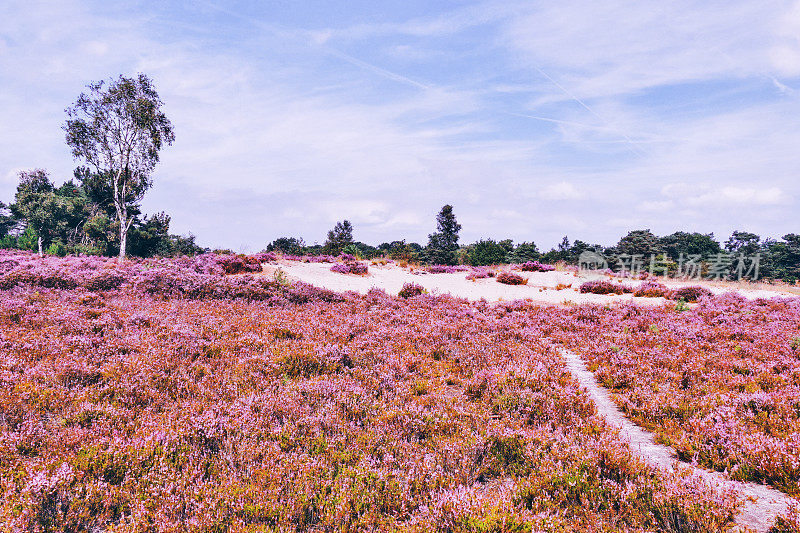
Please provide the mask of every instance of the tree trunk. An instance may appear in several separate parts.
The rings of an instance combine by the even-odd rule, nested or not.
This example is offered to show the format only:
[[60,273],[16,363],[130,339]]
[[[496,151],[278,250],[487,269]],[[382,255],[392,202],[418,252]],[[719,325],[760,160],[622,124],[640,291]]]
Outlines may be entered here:
[[124,219],[120,221],[120,246],[118,258],[120,262],[126,258],[126,249],[127,239],[128,225]]
[[38,248],[39,256],[42,257],[43,257],[43,246],[42,237],[40,236],[38,236]]

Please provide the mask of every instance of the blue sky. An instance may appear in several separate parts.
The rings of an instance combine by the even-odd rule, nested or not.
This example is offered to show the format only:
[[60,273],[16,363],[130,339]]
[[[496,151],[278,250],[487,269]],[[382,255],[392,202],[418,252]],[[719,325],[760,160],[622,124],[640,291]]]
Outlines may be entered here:
[[19,170],[43,166],[58,183],[70,177],[75,164],[63,140],[64,110],[91,81],[144,72],[152,77],[176,129],[177,142],[164,150],[153,188],[143,202],[145,212],[170,212],[173,232],[194,232],[201,244],[255,251],[282,234],[300,236],[310,243],[321,240],[336,220],[351,219],[357,239],[373,243],[402,238],[425,243],[440,205],[451,202],[462,225],[462,242],[490,237],[534,241],[543,249],[555,245],[563,235],[609,245],[631,229],[650,228],[659,235],[681,230],[712,232],[723,241],[736,228],[776,237],[800,230],[800,3],[780,1],[742,2],[462,2],[448,1],[86,2],[69,0],[44,2],[5,0],[0,11],[0,199],[11,200]]

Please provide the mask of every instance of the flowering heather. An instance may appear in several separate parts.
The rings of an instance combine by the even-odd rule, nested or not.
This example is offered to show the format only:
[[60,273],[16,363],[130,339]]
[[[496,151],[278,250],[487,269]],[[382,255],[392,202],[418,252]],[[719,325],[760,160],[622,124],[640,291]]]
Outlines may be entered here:
[[308,263],[334,263],[338,262],[338,258],[334,256],[328,255],[307,255],[301,256],[297,255],[285,254],[281,257],[286,260],[296,261]]
[[260,260],[254,256],[234,255],[220,256],[217,261],[222,268],[224,273],[227,274],[254,273],[263,271]]
[[[547,326],[535,325],[536,309],[520,302],[494,306],[443,297],[392,298],[377,289],[365,295],[334,295],[297,285],[285,290],[258,282],[259,277],[206,274],[167,261],[123,263],[120,267],[99,259],[67,258],[52,263],[77,282],[73,289],[18,282],[0,293],[0,523],[6,531],[339,531],[401,530],[412,531],[726,531],[737,504],[732,494],[718,494],[695,479],[663,474],[639,462],[600,417],[553,350],[540,339]],[[115,269],[126,279],[117,289],[90,291],[82,284],[103,268]],[[31,271],[48,262],[2,256],[4,274]],[[139,288],[146,272],[170,273],[169,286],[150,292]],[[268,291],[272,299],[234,298],[220,289],[239,279],[232,291]],[[185,289],[199,284],[212,294],[190,300]]]
[[474,269],[471,273],[466,276],[467,280],[473,281],[477,279],[483,279],[493,277],[495,277],[495,273],[493,271],[489,271],[485,269]]
[[462,265],[433,265],[426,267],[426,271],[432,274],[448,273],[448,274],[468,271],[469,267]]
[[404,283],[402,289],[398,292],[398,296],[404,298],[409,298],[414,296],[418,296],[427,292],[421,285],[414,283]]
[[676,289],[671,292],[671,298],[677,300],[682,298],[687,302],[698,302],[703,298],[707,298],[713,296],[713,293],[707,288],[699,286],[687,286]]
[[497,282],[508,285],[520,285],[527,284],[527,279],[517,274],[510,272],[503,272],[496,276]]
[[276,261],[278,257],[275,252],[262,252],[257,253],[252,256],[256,259],[261,263],[272,262]]
[[332,266],[330,270],[334,272],[345,274],[353,274],[364,275],[368,273],[368,267],[366,264],[354,261],[343,263],[337,263]]
[[546,272],[555,271],[556,267],[553,265],[541,263],[537,261],[530,261],[520,265],[520,269],[523,271],[538,272]]
[[729,474],[734,479],[769,483],[792,495],[800,495],[800,361],[791,345],[800,330],[800,299],[764,299],[749,301],[732,294],[702,300],[696,308],[678,312],[672,304],[652,309],[629,305],[608,309],[585,306],[557,315],[551,313],[538,316],[540,326],[571,349],[581,354],[626,414],[638,423],[655,432],[662,442],[675,448],[680,457]]
[[605,294],[615,294],[619,295],[625,293],[629,293],[633,292],[633,288],[623,285],[604,280],[598,280],[594,281],[589,281],[580,285],[579,289],[579,293]]
[[664,285],[660,283],[652,281],[647,281],[634,289],[633,295],[637,297],[651,297],[653,298],[658,297],[671,298],[673,291]]

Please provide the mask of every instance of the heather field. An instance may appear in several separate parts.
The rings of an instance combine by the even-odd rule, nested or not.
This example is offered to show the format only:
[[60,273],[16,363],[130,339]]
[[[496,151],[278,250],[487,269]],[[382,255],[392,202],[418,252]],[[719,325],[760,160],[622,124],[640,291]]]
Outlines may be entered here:
[[657,433],[662,442],[675,448],[681,458],[727,473],[734,479],[768,483],[791,495],[800,495],[800,317],[800,299],[781,298],[746,300],[733,294],[704,299],[696,308],[686,309],[673,305],[651,308],[624,306],[613,308],[576,308],[556,315],[540,316],[540,325],[553,328],[547,333],[582,355],[604,386],[611,390],[623,411],[639,424]]
[[[117,262],[98,258],[44,258],[4,251],[0,257],[0,520],[4,531],[445,531],[449,532],[598,531],[732,531],[741,498],[733,492],[720,492],[687,473],[672,474],[646,465],[604,420],[550,342],[560,342],[584,356],[634,420],[655,431],[686,458],[728,471],[737,479],[765,480],[792,494],[797,494],[797,336],[800,311],[797,301],[708,298],[695,308],[618,306],[538,307],[522,301],[494,305],[411,291],[406,299],[380,291],[337,293],[260,274],[261,262],[276,258],[205,255],[192,259]],[[791,519],[779,531],[792,531]]]

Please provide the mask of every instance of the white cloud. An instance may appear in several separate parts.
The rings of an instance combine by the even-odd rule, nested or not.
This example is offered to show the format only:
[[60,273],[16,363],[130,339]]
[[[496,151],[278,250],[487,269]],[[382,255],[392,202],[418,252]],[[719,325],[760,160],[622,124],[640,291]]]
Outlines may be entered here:
[[790,76],[796,76],[800,74],[800,1],[796,1],[793,6],[788,9],[779,20],[778,26],[776,32],[776,39],[778,43],[774,45],[769,54],[773,65],[777,69],[779,73]]
[[716,186],[706,183],[697,184],[679,183],[666,184],[662,189],[662,194],[671,199],[666,201],[652,202],[652,206],[662,205],[666,206],[670,205],[698,207],[727,208],[740,206],[745,207],[774,206],[788,203],[791,199],[780,187],[773,186],[767,187],[737,186]]
[[[767,73],[773,70],[777,59],[779,73],[794,72],[794,55],[800,48],[789,36],[796,37],[794,7],[786,14],[785,2],[777,0],[758,2],[735,2],[721,6],[715,2],[701,4],[682,1],[659,3],[612,0],[604,2],[570,1],[538,4],[525,15],[514,18],[506,34],[509,43],[523,52],[523,60],[555,76],[571,94],[580,98],[589,98],[636,93],[651,87],[713,79],[723,76],[743,76]],[[572,98],[551,85],[548,92],[564,99]],[[775,53],[770,51],[779,32],[785,35]],[[780,31],[776,21],[784,16]]]
[[546,200],[567,200],[580,198],[582,195],[578,188],[571,183],[562,180],[561,182],[550,184],[542,188],[538,196]]

